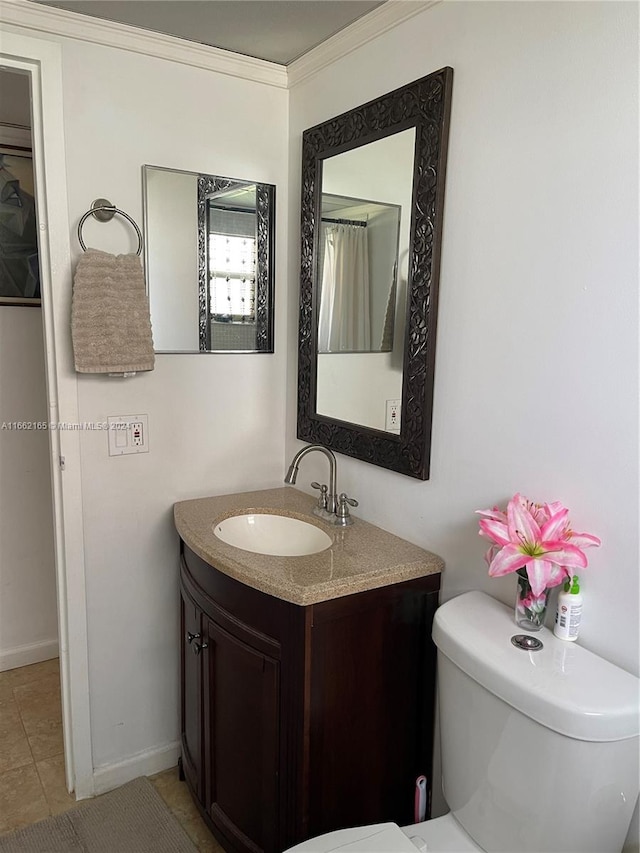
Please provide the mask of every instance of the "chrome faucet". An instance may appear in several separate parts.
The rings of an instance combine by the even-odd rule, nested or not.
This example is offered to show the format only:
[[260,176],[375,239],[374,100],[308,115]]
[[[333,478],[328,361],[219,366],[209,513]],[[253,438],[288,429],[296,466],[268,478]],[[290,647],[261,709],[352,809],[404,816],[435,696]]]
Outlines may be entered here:
[[317,451],[321,452],[328,458],[330,471],[330,475],[328,491],[326,494],[326,515],[335,516],[338,508],[337,495],[337,463],[334,453],[330,450],[319,444],[313,444],[305,447],[296,453],[290,465],[287,473],[285,477],[284,482],[292,485],[296,483],[299,464],[303,457],[313,451]]

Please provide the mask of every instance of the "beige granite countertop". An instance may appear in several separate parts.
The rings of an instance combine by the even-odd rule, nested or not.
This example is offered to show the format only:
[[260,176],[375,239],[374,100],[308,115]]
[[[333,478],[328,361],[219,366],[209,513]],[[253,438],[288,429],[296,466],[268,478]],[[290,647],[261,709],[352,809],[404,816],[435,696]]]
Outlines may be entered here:
[[[354,516],[355,524],[346,528],[336,527],[311,514],[316,501],[313,497],[292,487],[280,488],[182,501],[174,504],[174,518],[177,531],[186,544],[201,558],[232,578],[263,592],[299,605],[307,605],[441,572],[445,565],[441,558]],[[312,523],[333,538],[333,545],[325,550],[311,555],[288,557],[264,555],[240,549],[222,542],[213,532],[213,526],[229,516],[259,512],[285,515]]]

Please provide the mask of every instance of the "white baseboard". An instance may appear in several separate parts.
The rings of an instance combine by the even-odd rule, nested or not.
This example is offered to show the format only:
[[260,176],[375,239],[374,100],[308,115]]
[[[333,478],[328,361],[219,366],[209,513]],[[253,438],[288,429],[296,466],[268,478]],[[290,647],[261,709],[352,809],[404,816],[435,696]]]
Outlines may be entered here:
[[0,650],[0,672],[37,663],[59,657],[59,649],[58,640],[54,639],[32,644],[25,645],[12,648],[5,650]]
[[120,762],[100,766],[94,769],[94,790],[95,796],[104,793],[141,776],[148,776],[158,773],[176,766],[180,755],[180,743],[179,741],[138,753]]

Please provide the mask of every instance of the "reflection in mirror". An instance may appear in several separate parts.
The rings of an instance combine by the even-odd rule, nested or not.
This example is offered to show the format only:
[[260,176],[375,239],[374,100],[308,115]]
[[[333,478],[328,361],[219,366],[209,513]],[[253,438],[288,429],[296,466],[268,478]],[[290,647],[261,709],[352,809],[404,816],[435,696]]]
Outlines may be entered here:
[[150,166],[143,166],[145,243],[145,263],[155,346],[159,352],[273,352],[273,263],[275,187],[271,185]]
[[205,188],[204,207],[207,241],[204,247],[204,269],[208,283],[207,309],[200,315],[203,319],[201,330],[205,350],[220,349],[225,335],[229,330],[229,349],[256,349],[256,184],[207,193]]
[[318,351],[322,353],[367,352],[387,352],[393,348],[398,242],[401,210],[399,206],[323,193],[322,198],[320,241],[320,295]]
[[[318,318],[316,412],[324,416],[396,434],[400,433],[403,360],[415,137],[414,127],[323,160],[318,284],[320,291]],[[335,225],[324,220],[337,218],[329,207],[345,201],[339,217],[347,223]],[[352,201],[347,208],[349,197],[356,194],[376,201]],[[394,418],[386,416],[391,406],[386,401],[393,402]]]
[[419,479],[429,476],[438,287],[446,160],[453,71],[447,67],[303,132],[302,148],[301,278],[298,375],[298,438]]

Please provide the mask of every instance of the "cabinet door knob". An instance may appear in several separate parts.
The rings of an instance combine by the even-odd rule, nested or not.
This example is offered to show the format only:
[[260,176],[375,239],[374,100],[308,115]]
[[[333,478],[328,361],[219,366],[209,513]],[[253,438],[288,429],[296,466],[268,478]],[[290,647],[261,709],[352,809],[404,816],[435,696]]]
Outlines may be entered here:
[[188,644],[191,644],[194,639],[198,639],[202,636],[201,635],[200,633],[195,633],[187,632],[187,640]]
[[195,642],[194,642],[192,646],[195,655],[199,655],[203,649],[207,649],[208,647],[208,643],[204,642],[202,644]]

